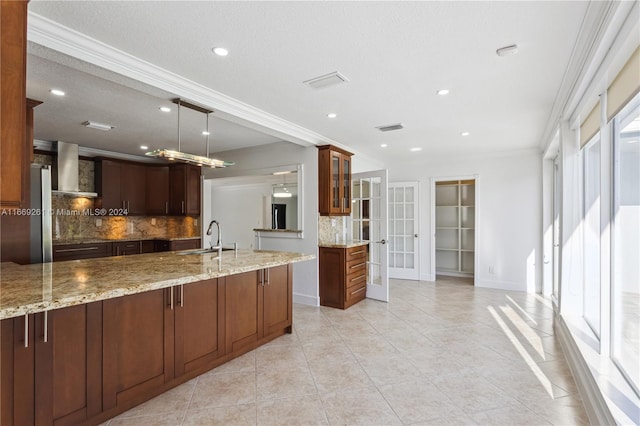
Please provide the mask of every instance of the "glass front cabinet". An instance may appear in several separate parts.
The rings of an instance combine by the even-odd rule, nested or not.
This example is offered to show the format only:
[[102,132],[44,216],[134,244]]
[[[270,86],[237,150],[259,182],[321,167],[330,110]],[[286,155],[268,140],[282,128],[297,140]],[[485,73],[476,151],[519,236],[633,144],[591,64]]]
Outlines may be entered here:
[[346,216],[350,215],[351,211],[351,158],[353,154],[340,148],[330,145],[318,146],[319,152],[319,213],[323,215]]

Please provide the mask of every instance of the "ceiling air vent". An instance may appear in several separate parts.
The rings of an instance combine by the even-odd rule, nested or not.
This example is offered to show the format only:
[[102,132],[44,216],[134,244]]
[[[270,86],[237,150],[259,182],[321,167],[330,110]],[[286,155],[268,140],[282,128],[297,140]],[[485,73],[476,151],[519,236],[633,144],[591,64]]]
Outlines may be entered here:
[[382,132],[386,132],[390,131],[399,130],[404,128],[401,122],[396,124],[394,124],[376,127],[376,128]]
[[345,76],[336,71],[331,73],[314,78],[304,81],[303,83],[315,89],[319,89],[339,84],[345,83],[349,81]]

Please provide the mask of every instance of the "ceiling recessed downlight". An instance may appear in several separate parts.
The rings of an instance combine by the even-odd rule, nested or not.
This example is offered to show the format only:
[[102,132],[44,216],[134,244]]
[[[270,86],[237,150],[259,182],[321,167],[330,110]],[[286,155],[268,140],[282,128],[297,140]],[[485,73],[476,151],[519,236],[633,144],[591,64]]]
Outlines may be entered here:
[[413,147],[415,148],[411,148],[410,151],[413,152],[417,152],[422,150],[422,148],[420,147]]
[[50,93],[56,96],[65,96],[65,92],[59,89],[55,89],[55,88],[50,90]]
[[227,56],[228,54],[229,53],[227,49],[222,47],[216,47],[212,49],[215,54],[219,56]]
[[331,113],[327,114],[327,117],[330,118],[336,118],[337,116],[337,114],[335,113]]
[[466,131],[464,132],[463,133],[462,131],[461,136],[469,136],[470,134],[470,132]]
[[445,96],[445,95],[449,94],[449,90],[447,89],[441,89],[436,92],[436,93],[441,96]]
[[389,145],[385,144],[381,144],[380,146],[381,148],[385,148]]
[[109,131],[116,127],[113,126],[108,124],[106,124],[90,121],[86,121],[81,124],[85,126],[85,127],[103,131]]
[[202,131],[202,135],[207,136],[211,135],[210,134],[210,132],[205,130],[206,131]]
[[160,107],[159,106],[159,110],[162,112],[170,112],[171,110],[171,108],[164,106]]
[[148,146],[144,145],[141,145],[140,148],[142,150],[148,150]]
[[518,52],[518,48],[517,44],[513,44],[508,46],[502,47],[496,50],[496,54],[501,57],[506,56],[514,55]]

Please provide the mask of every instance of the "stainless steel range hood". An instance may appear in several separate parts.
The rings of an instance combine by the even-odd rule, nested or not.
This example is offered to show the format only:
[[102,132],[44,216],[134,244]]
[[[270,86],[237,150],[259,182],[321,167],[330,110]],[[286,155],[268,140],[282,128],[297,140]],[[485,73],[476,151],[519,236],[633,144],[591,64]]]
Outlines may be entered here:
[[77,144],[68,143],[57,141],[57,183],[58,189],[51,192],[55,194],[76,197],[96,198],[98,194],[94,192],[83,192],[79,190],[79,150]]

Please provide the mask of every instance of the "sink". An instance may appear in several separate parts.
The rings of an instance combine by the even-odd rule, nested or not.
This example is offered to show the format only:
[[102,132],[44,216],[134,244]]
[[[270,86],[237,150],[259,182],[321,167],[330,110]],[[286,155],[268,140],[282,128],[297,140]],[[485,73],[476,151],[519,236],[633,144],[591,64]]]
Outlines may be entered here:
[[[205,249],[192,249],[190,250],[186,250],[177,252],[176,254],[181,255],[203,254],[217,254],[217,250]],[[223,246],[222,251],[232,251],[235,249],[231,248],[224,248]]]

